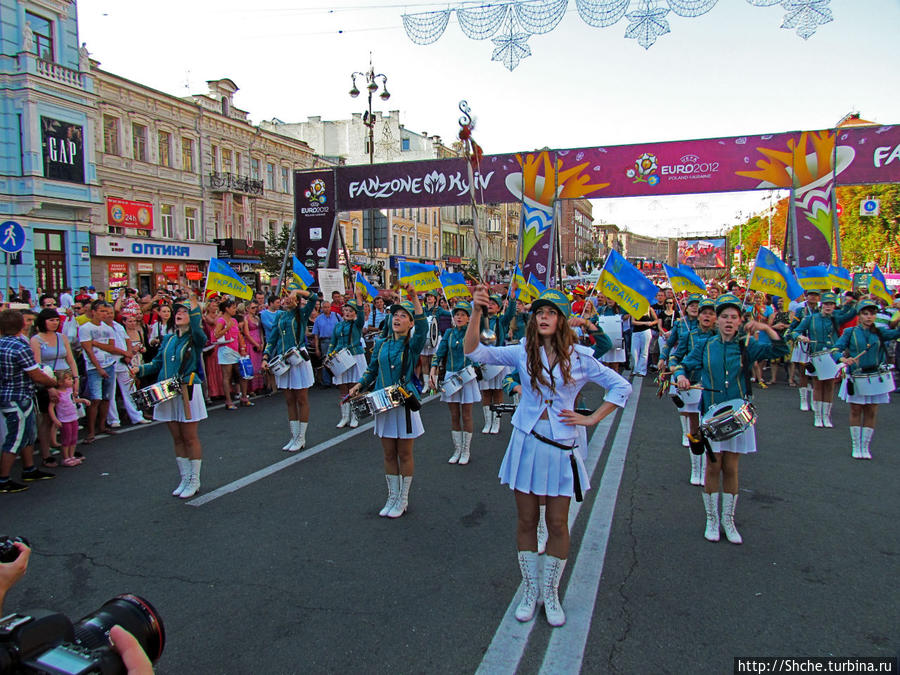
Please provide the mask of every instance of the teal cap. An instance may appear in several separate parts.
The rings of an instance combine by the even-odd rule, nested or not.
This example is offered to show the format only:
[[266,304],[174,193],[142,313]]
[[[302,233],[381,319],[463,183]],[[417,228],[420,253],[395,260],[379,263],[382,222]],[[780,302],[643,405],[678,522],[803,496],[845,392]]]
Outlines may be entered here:
[[704,298],[699,301],[699,310],[701,311],[704,309],[711,309],[716,310],[716,300],[709,298]]
[[688,297],[686,302],[686,306],[696,302],[699,303],[703,298],[702,294],[698,293],[691,293]]
[[411,301],[405,300],[398,303],[393,304],[390,309],[392,315],[399,311],[406,311],[412,319],[415,315],[415,307]]
[[490,300],[498,305],[498,307],[502,307],[503,301],[503,299],[501,295],[497,294],[494,294],[490,295]]
[[565,294],[558,290],[554,289],[545,289],[531,305],[531,310],[533,314],[542,306],[548,306],[552,307],[562,314],[565,319],[568,319],[571,313],[571,306],[568,299]]
[[875,300],[869,299],[861,299],[857,305],[857,311],[860,312],[866,309],[872,309],[876,311],[876,312],[880,310],[880,306]]
[[452,309],[452,312],[463,311],[471,316],[472,310],[472,304],[468,301],[461,301],[456,303]]
[[726,307],[734,307],[740,311],[742,304],[741,300],[735,295],[731,293],[726,293],[718,297],[716,301],[716,306],[715,306],[717,315],[721,313]]
[[823,293],[820,300],[821,304],[829,303],[833,303],[837,304],[837,296],[832,292],[828,291]]

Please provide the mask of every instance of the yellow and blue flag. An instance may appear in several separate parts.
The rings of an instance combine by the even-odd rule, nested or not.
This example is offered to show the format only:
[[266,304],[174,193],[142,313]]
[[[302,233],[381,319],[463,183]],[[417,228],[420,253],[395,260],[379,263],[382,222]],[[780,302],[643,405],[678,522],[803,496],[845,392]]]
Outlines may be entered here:
[[212,292],[229,294],[235,297],[250,300],[253,295],[253,291],[226,262],[216,258],[210,258],[206,283],[206,293]]
[[892,297],[887,288],[886,281],[884,276],[877,264],[876,264],[872,273],[869,285],[869,289],[870,293],[883,300],[890,306],[893,301]]
[[517,286],[516,298],[526,303],[530,302],[537,295],[532,295],[532,290],[519,265],[515,265],[512,277]]
[[750,290],[754,290],[780,297],[788,302],[799,298],[803,293],[803,289],[782,260],[766,247],[760,247],[758,253],[748,287]]
[[830,275],[827,267],[820,265],[819,266],[799,267],[794,270],[795,275],[800,286],[805,290],[814,290],[831,289],[831,284]]
[[435,266],[426,264],[409,262],[399,262],[399,282],[404,285],[412,283],[418,293],[441,288],[441,283],[438,277],[439,269]]
[[366,300],[372,300],[379,294],[377,290],[365,277],[360,271],[357,271],[355,279],[355,290],[361,293]]
[[292,265],[292,276],[301,289],[309,289],[315,282],[314,278],[300,260],[294,254]]
[[849,271],[842,267],[832,265],[828,267],[830,283],[830,287],[834,288],[838,288],[845,291],[851,290],[852,286],[852,279]]
[[704,293],[706,289],[705,283],[691,268],[684,265],[674,268],[664,264],[663,266],[673,290],[677,293],[687,292],[690,293]]
[[527,284],[532,295],[532,298],[537,298],[546,288],[537,278],[533,273],[529,273],[529,278]]
[[465,276],[461,273],[457,273],[443,272],[440,277],[440,281],[445,296],[448,300],[455,297],[471,297],[471,294],[465,282]]
[[619,306],[633,317],[638,319],[648,313],[650,305],[655,302],[657,288],[652,282],[616,251],[612,250],[609,254],[597,282],[597,289],[606,296],[613,299]]

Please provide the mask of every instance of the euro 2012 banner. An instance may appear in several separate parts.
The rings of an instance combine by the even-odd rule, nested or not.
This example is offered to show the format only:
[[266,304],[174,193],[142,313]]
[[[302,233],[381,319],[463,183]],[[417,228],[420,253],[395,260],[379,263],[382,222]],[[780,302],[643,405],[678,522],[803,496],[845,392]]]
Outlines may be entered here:
[[[826,130],[543,151],[484,156],[471,176],[463,158],[334,167],[336,208],[341,211],[470,204],[473,197],[478,204],[520,202],[523,212],[519,243],[522,273],[546,280],[553,254],[551,238],[555,202],[560,199],[624,197],[791,188],[795,194],[799,265],[829,264],[833,241],[833,190],[836,185],[900,183],[900,126],[873,126]],[[308,172],[298,172],[297,200],[305,205],[300,188],[306,188]]]

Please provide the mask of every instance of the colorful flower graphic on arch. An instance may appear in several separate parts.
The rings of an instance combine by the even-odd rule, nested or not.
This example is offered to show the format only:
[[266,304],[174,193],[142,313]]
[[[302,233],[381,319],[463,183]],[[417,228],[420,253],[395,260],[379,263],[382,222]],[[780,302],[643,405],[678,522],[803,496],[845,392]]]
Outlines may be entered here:
[[645,182],[652,186],[657,185],[660,181],[658,174],[658,159],[654,154],[645,152],[634,162],[634,167],[626,170],[626,176],[631,179],[633,183]]
[[310,188],[305,191],[305,196],[309,201],[311,206],[324,205],[327,200],[325,193],[326,188],[325,183],[322,179],[315,179],[310,184]]
[[797,230],[797,256],[802,266],[819,265],[828,265],[832,263],[834,217],[831,207],[836,176],[849,167],[855,155],[853,148],[847,145],[836,147],[836,135],[827,130],[818,132],[803,132],[787,141],[787,150],[759,147],[755,149],[765,157],[756,161],[757,170],[735,172],[741,176],[759,180],[758,188],[792,188],[795,202],[794,220]]
[[[552,160],[550,151],[542,151],[538,153],[517,154],[516,159],[522,169],[521,173],[509,173],[505,179],[506,187],[515,198],[522,200],[524,210],[521,237],[521,251],[520,256],[522,271],[526,276],[533,272],[543,280],[548,268],[552,269],[549,239],[543,236],[552,228],[555,199],[573,199],[592,196],[610,184],[606,182],[590,184],[591,176],[585,172],[591,162],[583,162],[567,167],[561,155],[554,155]],[[576,163],[583,158],[580,153],[574,156]]]

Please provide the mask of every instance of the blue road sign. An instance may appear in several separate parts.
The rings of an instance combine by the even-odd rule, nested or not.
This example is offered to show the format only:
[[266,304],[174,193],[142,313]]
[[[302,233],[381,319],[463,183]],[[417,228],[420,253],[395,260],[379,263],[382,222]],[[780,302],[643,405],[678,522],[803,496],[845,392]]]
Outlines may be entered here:
[[14,221],[5,221],[0,226],[0,250],[10,254],[19,252],[24,248],[25,240],[25,232],[22,226],[18,223]]

